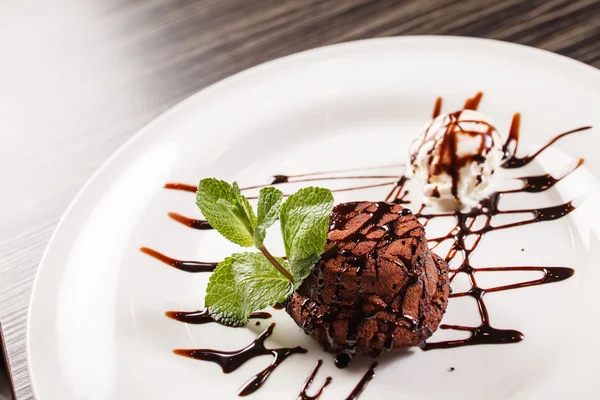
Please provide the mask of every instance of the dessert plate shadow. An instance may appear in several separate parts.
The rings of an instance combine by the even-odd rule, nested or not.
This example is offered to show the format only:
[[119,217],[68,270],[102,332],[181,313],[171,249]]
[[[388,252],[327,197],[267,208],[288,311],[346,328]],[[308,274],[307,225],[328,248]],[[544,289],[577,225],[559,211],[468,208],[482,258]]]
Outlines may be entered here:
[[[187,398],[234,399],[251,385],[251,399],[292,399],[317,393],[328,376],[332,378],[318,400],[415,398],[502,399],[591,398],[600,366],[600,347],[594,337],[600,327],[600,317],[594,302],[600,277],[599,202],[600,73],[592,67],[541,50],[489,40],[446,37],[406,37],[359,41],[312,50],[254,67],[203,90],[155,120],[113,155],[82,189],[64,215],[49,244],[38,271],[28,317],[27,356],[36,399],[146,399]],[[574,275],[545,284],[487,293],[484,304],[493,328],[518,330],[524,337],[515,343],[470,345],[424,351],[418,348],[379,357],[377,366],[368,358],[358,358],[344,371],[334,367],[334,355],[326,353],[281,310],[272,309],[243,328],[227,328],[214,323],[186,324],[164,315],[169,312],[202,310],[205,290],[213,263],[240,249],[201,224],[194,194],[184,190],[204,177],[216,177],[248,187],[275,182],[287,194],[309,184],[333,189],[336,201],[384,201],[403,173],[410,143],[430,120],[439,96],[443,113],[458,110],[478,92],[484,93],[477,109],[492,119],[500,133],[507,136],[515,113],[521,113],[518,155],[533,154],[561,133],[582,127],[592,127],[560,139],[526,166],[505,171],[506,186],[524,184],[519,178],[537,176],[562,177],[581,159],[586,159],[574,172],[542,191],[506,194],[500,203],[501,210],[541,210],[572,202],[573,207],[558,218],[541,218],[539,222],[489,231],[470,257],[471,266],[489,270],[475,273],[480,288],[502,287],[546,278],[544,269],[500,271],[495,266],[539,266],[571,268]],[[218,364],[174,355],[174,349],[213,349],[221,352],[241,349],[264,336],[265,349],[303,347],[269,370],[276,358],[269,350],[225,374]],[[471,295],[451,298],[442,324],[477,328],[482,322],[480,302]],[[467,340],[472,331],[440,329],[428,340],[432,343]],[[427,238],[442,238],[454,224],[451,217],[428,222]],[[494,215],[494,225],[512,224],[537,214],[528,212]],[[284,254],[277,223],[266,239],[271,253]],[[458,273],[451,286],[455,294],[471,290],[468,273]],[[321,363],[308,390],[302,391],[320,359]],[[435,251],[445,257],[449,245],[441,243]]]

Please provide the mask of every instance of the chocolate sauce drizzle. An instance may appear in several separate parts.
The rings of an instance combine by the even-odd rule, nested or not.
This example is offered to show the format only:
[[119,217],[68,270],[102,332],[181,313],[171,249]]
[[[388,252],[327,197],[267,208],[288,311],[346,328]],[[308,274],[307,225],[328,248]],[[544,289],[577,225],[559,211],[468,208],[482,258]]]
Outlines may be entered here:
[[168,215],[170,218],[182,224],[194,229],[203,230],[210,230],[214,228],[205,220],[189,218],[174,212],[169,212]]
[[346,399],[347,400],[356,400],[359,396],[364,390],[369,382],[374,378],[375,374],[375,369],[379,363],[373,362],[367,371],[354,389]]
[[[465,292],[450,294],[451,298],[470,296],[476,300],[482,323],[478,326],[467,326],[444,324],[440,325],[440,329],[447,329],[469,332],[470,336],[466,339],[427,343],[422,346],[423,350],[427,350],[457,347],[469,345],[515,343],[523,340],[524,335],[515,329],[499,329],[492,326],[484,297],[486,293],[496,292],[558,282],[569,278],[575,273],[571,268],[563,267],[529,266],[472,267],[470,259],[477,248],[484,234],[491,231],[512,228],[540,222],[556,220],[567,215],[575,209],[572,200],[560,205],[540,208],[509,210],[501,210],[498,205],[503,194],[524,192],[537,193],[550,189],[558,182],[568,176],[584,163],[581,158],[575,167],[566,174],[558,178],[548,174],[518,178],[524,183],[520,189],[499,191],[491,195],[470,211],[439,214],[423,214],[424,204],[416,215],[427,224],[430,219],[453,216],[456,220],[456,224],[448,234],[440,237],[428,239],[434,249],[444,240],[454,240],[446,256],[446,261],[450,263],[458,254],[462,255],[462,263],[457,267],[451,267],[451,281],[459,274],[463,273],[467,275],[471,285],[470,289]],[[514,114],[508,138],[503,148],[506,159],[502,167],[509,169],[519,168],[528,164],[551,145],[565,136],[591,128],[583,127],[566,132],[557,136],[533,154],[519,158],[515,155],[518,147],[520,124],[520,114]],[[543,278],[513,284],[487,288],[479,287],[474,274],[494,271],[537,271],[543,273]],[[499,225],[491,225],[494,217],[501,214],[522,214],[530,214],[530,219]],[[402,197],[397,197],[406,181],[401,180],[388,196],[388,201],[404,201]],[[479,94],[466,102],[464,108],[476,110],[481,98]],[[484,218],[484,226],[478,229],[472,229],[478,218]],[[456,171],[457,163],[453,158],[447,168]],[[473,235],[475,239],[472,246],[466,246],[466,239]]]
[[527,192],[532,193],[536,193],[545,191],[551,188],[578,168],[583,165],[584,161],[583,159],[579,159],[575,167],[570,170],[569,172],[558,178],[553,177],[551,174],[547,174],[518,178],[514,178],[521,180],[524,184],[522,188],[518,189],[502,191],[501,194],[512,193]]
[[[323,362],[319,360],[311,373],[306,380],[302,390],[296,400],[316,400],[320,397],[324,390],[332,381],[332,377],[327,377],[325,381],[318,391],[313,395],[308,395],[307,391],[310,387]],[[345,400],[357,400],[368,384],[375,376],[375,369],[379,363],[373,362],[363,376],[349,395]]]
[[302,354],[307,353],[307,350],[300,347],[270,349],[266,348],[264,343],[267,338],[272,335],[276,323],[272,323],[259,337],[250,344],[242,349],[235,351],[223,351],[211,349],[178,349],[174,350],[175,354],[199,360],[214,362],[219,365],[225,374],[233,372],[249,360],[256,357],[266,355],[271,355],[273,359],[272,363],[245,383],[238,391],[238,396],[246,396],[253,393],[261,387],[271,374],[285,359],[294,354]]
[[322,365],[323,361],[319,360],[309,376],[306,380],[304,385],[297,399],[298,400],[316,400],[320,397],[324,390],[332,381],[332,377],[327,377],[322,385],[317,392],[313,395],[308,395],[307,391],[313,383],[315,377],[319,370]]
[[[475,267],[469,262],[484,234],[491,231],[516,227],[539,222],[555,220],[567,215],[576,208],[571,202],[549,207],[515,210],[503,210],[498,207],[501,196],[512,193],[538,193],[549,189],[583,164],[582,159],[569,173],[557,178],[550,174],[546,174],[519,178],[523,183],[522,188],[496,192],[470,211],[462,212],[431,214],[424,214],[425,205],[413,207],[415,214],[425,225],[434,218],[455,217],[456,223],[452,230],[446,235],[429,240],[433,249],[446,240],[454,240],[446,258],[449,263],[460,253],[463,259],[459,266],[451,268],[451,281],[459,274],[467,274],[472,286],[468,291],[450,294],[451,298],[470,296],[477,301],[482,323],[478,326],[467,326],[444,324],[439,328],[470,332],[469,338],[424,344],[423,350],[450,348],[469,345],[514,343],[523,340],[523,333],[513,329],[499,329],[492,326],[484,298],[485,294],[557,282],[567,279],[575,273],[568,267],[524,266]],[[248,395],[259,389],[276,367],[292,354],[307,352],[301,347],[273,349],[266,349],[263,342],[272,334],[275,324],[273,323],[252,343],[239,351],[222,351],[210,349],[174,350],[176,354],[196,359],[214,362],[220,365],[224,373],[232,372],[251,358],[270,354],[274,359],[270,365],[247,382],[239,391],[240,396]],[[526,166],[545,150],[562,138],[592,128],[587,126],[565,132],[555,137],[533,154],[520,157],[516,156],[518,146],[521,116],[517,113],[513,118],[507,140],[503,147],[505,161],[502,167],[506,169],[514,169]],[[270,184],[251,186],[242,190],[257,189],[267,186],[298,182],[324,181],[342,179],[380,179],[393,178],[387,175],[328,176],[324,175],[371,169],[403,166],[398,164],[379,167],[363,168],[293,175],[274,175]],[[539,279],[488,288],[478,286],[475,275],[495,271],[539,271],[542,275]],[[208,272],[215,269],[217,262],[182,261],[174,259],[148,248],[142,247],[141,251],[173,267],[189,272]],[[395,181],[332,190],[339,192],[394,185],[385,200],[399,204],[412,204],[407,198],[408,192],[404,187],[408,179],[403,175]],[[179,321],[198,324],[213,322],[205,311],[191,312],[167,312],[168,316]],[[304,386],[298,398],[309,400],[318,398],[332,379],[328,377],[320,389],[313,397],[306,394],[322,363],[320,359]],[[212,229],[206,221],[187,217],[174,213],[168,213],[171,218],[191,228],[204,230]],[[373,376],[377,363],[373,363],[355,388],[346,400],[356,400]],[[492,225],[494,217],[501,214],[513,214],[518,213],[530,214],[531,218],[522,221],[498,225]],[[457,144],[448,136],[446,144],[449,170],[460,168],[461,159],[452,154]],[[164,188],[192,192],[196,192],[196,186],[180,183],[167,183]],[[476,110],[482,98],[481,92],[466,101],[463,108]],[[436,100],[432,117],[441,115],[442,97]],[[348,355],[336,357],[336,363],[344,364],[350,361]],[[484,218],[484,227],[473,230],[477,218]],[[475,241],[470,247],[466,245],[466,238],[475,235]],[[449,115],[458,120],[461,111]],[[489,126],[487,135],[491,134],[493,128]],[[268,317],[262,315],[254,318]]]
[[[270,183],[262,185],[257,185],[240,188],[243,191],[263,188],[269,186],[289,183],[323,181],[340,180],[356,180],[394,178],[398,177],[395,175],[380,175],[342,176],[321,176],[311,177],[317,175],[322,175],[323,173],[318,172],[316,173],[293,175],[274,175]],[[206,220],[190,218],[173,212],[168,212],[169,217],[178,222],[194,229],[205,230],[213,229]],[[341,192],[350,191],[373,188],[377,187],[394,185],[396,181],[390,181],[381,183],[359,186],[355,186],[347,188],[333,189],[332,192]],[[168,189],[190,192],[196,192],[196,187],[188,184],[180,183],[167,183],[164,187]],[[347,170],[345,171],[331,171],[327,173],[350,172],[354,170]],[[256,196],[247,196],[248,199],[256,199]],[[403,164],[386,166],[389,167],[401,166]],[[384,167],[375,167],[379,169]]]
[[[470,98],[465,101],[463,108],[465,110],[477,110],[483,96],[483,92],[479,92],[472,98]],[[436,108],[438,107],[436,103]],[[441,109],[441,104],[440,107]]]
[[[323,176],[311,177],[309,176],[321,175],[325,173],[319,172],[314,173],[293,175],[274,175],[268,184],[249,186],[241,188],[242,192],[243,190],[260,189],[269,186],[285,183],[295,183],[320,181],[343,180],[379,179],[385,178],[396,179],[397,175],[371,175],[349,176]],[[169,189],[196,193],[197,189],[195,186],[183,183],[173,183],[164,184],[164,188]],[[343,171],[328,171],[328,173],[349,172],[353,170],[345,170]],[[355,190],[362,187],[353,187],[349,190]],[[402,164],[391,165],[388,167],[398,166],[402,166]],[[375,167],[378,169],[384,167]],[[304,178],[308,176],[310,178]]]
[[[170,318],[178,321],[190,324],[200,324],[213,323],[217,322],[212,316],[207,308],[203,310],[193,311],[188,312],[184,311],[168,311],[164,314]],[[273,316],[269,313],[265,312],[255,312],[250,315],[249,319],[269,319]]]
[[175,268],[183,271],[192,273],[205,272],[211,272],[215,269],[218,264],[217,262],[184,261],[172,258],[165,255],[155,250],[145,247],[141,247],[140,251],[162,262]]
[[197,191],[197,187],[195,186],[183,183],[166,183],[164,186],[165,189],[169,189],[183,191],[195,193]]
[[435,104],[433,113],[432,114],[432,119],[434,119],[440,115],[442,106],[442,98],[440,97],[438,97]]
[[[585,126],[580,128],[574,129],[563,133],[555,137],[533,154],[519,158],[514,155],[511,157],[504,163],[503,168],[508,169],[520,168],[527,165],[537,157],[541,153],[559,140],[569,135],[591,129],[591,126]],[[515,142],[515,154],[516,152],[519,137],[518,128],[518,122],[516,128],[516,133],[513,133],[514,126],[511,126],[511,132],[505,148],[505,152],[507,147],[511,142]],[[520,122],[520,116],[518,120]],[[513,119],[513,125],[515,120]]]

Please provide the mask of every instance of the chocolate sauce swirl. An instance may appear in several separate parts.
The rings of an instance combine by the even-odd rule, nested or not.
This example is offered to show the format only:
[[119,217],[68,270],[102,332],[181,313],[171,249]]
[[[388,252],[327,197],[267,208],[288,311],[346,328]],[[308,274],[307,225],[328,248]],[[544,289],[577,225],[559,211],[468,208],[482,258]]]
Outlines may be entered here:
[[272,323],[259,337],[250,344],[242,349],[235,351],[223,351],[212,349],[178,349],[174,350],[175,354],[199,360],[213,362],[219,365],[224,373],[230,373],[234,371],[251,359],[260,356],[267,355],[271,355],[273,359],[272,363],[245,383],[238,392],[238,396],[245,396],[253,393],[261,387],[271,374],[285,359],[294,354],[302,354],[308,351],[300,347],[269,349],[265,347],[265,340],[272,335],[275,323]]

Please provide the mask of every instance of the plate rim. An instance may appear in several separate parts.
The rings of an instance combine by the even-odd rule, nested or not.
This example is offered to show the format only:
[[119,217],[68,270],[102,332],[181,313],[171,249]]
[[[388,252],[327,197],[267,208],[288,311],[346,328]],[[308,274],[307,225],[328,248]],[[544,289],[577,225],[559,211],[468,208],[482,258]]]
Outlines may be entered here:
[[38,291],[40,273],[45,264],[50,250],[55,244],[67,217],[83,195],[115,160],[123,153],[137,142],[152,128],[198,99],[220,89],[252,75],[269,69],[285,67],[285,64],[301,61],[305,58],[336,51],[343,51],[357,47],[399,42],[451,42],[472,43],[479,46],[489,46],[493,48],[504,48],[524,53],[528,53],[543,57],[595,75],[600,79],[600,69],[563,55],[546,50],[516,43],[494,39],[447,35],[406,35],[402,36],[362,39],[321,46],[294,53],[267,61],[241,71],[213,83],[183,99],[155,117],[122,144],[106,159],[99,166],[79,189],[62,214],[45,248],[37,267],[27,307],[25,342],[26,361],[30,387],[34,398],[40,399],[40,393],[36,386],[35,374],[31,363],[31,324],[33,303]]

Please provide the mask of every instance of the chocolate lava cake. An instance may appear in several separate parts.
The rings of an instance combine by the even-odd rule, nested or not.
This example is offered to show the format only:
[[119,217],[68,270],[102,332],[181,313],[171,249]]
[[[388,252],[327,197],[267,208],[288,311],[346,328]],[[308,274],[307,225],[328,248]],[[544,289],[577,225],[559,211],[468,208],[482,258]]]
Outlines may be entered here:
[[410,210],[396,204],[381,202],[352,202],[338,205],[333,210],[325,251],[312,273],[287,302],[286,310],[300,327],[322,345],[325,350],[332,352],[358,353],[373,356],[377,356],[384,352],[420,345],[436,330],[446,309],[449,293],[448,264],[428,249],[424,228]]

